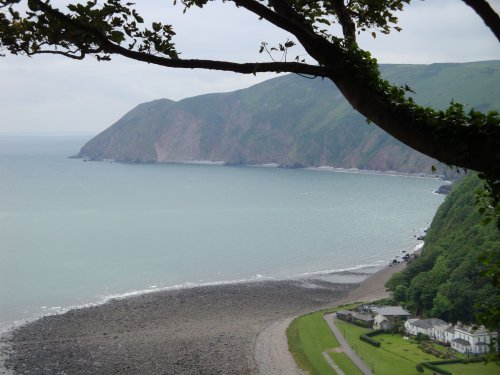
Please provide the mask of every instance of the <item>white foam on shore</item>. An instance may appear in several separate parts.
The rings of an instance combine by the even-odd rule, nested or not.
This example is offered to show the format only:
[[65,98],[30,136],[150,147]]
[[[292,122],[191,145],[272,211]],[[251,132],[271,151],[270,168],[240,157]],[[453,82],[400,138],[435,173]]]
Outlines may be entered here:
[[246,279],[239,279],[208,282],[202,282],[196,283],[192,282],[188,282],[162,287],[152,285],[147,289],[132,290],[127,292],[111,294],[103,297],[97,297],[98,301],[75,305],[71,305],[66,307],[56,306],[50,307],[41,305],[39,314],[35,314],[31,317],[15,321],[11,324],[0,323],[0,337],[17,328],[30,323],[34,322],[47,316],[61,315],[70,311],[99,306],[107,303],[113,300],[119,300],[137,296],[160,292],[164,291],[177,290],[223,285],[241,284],[246,283],[267,281],[276,280],[286,280],[284,279],[277,279],[259,274]]
[[[375,263],[355,265],[356,266],[351,267],[335,269],[330,269],[317,271],[307,272],[300,275],[301,277],[314,276],[319,276],[323,275],[336,274],[344,272],[351,272],[360,271],[359,273],[363,273],[362,271],[372,269],[374,273],[380,268],[387,262],[380,260]],[[373,272],[368,272],[371,273]]]
[[424,245],[424,242],[421,243],[417,245],[412,249],[411,253],[414,253],[422,249]]
[[428,174],[422,173],[409,173],[394,171],[387,171],[369,170],[354,168],[342,168],[330,166],[324,165],[326,166],[312,167],[307,167],[303,169],[315,171],[333,172],[342,173],[358,174],[375,175],[381,175],[393,177],[404,177],[421,178],[442,179],[442,176]]
[[[240,284],[257,282],[274,281],[290,281],[295,280],[300,281],[312,277],[318,277],[341,274],[345,272],[350,272],[369,275],[378,271],[387,265],[387,261],[380,260],[373,263],[360,264],[350,267],[330,269],[300,273],[286,277],[273,277],[260,274],[257,274],[249,278],[236,279],[208,282],[187,282],[166,286],[160,287],[156,285],[151,285],[146,289],[141,289],[129,291],[121,293],[116,293],[104,296],[97,296],[97,301],[78,305],[73,305],[65,307],[57,306],[41,306],[39,313],[30,318],[14,321],[13,325],[7,324],[0,324],[0,336],[4,336],[7,333],[19,327],[33,322],[47,316],[60,315],[70,311],[99,306],[114,300],[119,300],[164,291],[177,290],[224,285]],[[407,253],[413,253],[421,249],[424,245],[424,242],[418,244],[411,250]]]

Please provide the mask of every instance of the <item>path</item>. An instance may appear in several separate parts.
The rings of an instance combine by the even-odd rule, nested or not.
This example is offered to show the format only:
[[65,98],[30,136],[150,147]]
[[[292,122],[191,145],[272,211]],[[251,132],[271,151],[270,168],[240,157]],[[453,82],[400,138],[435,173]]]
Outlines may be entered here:
[[259,374],[264,375],[306,375],[307,373],[300,369],[297,365],[292,355],[288,349],[288,343],[286,333],[286,329],[294,318],[287,318],[273,323],[260,333],[257,339],[255,349],[255,357],[259,370]]
[[357,355],[352,349],[334,323],[334,319],[337,317],[335,313],[330,314],[325,314],[324,317],[325,320],[328,325],[337,339],[339,343],[342,350],[349,358],[360,370],[364,375],[371,375],[372,371],[366,365]]
[[325,359],[335,371],[337,374],[338,375],[345,375],[345,374],[332,359],[329,354],[330,351],[326,351],[322,352],[322,354]]

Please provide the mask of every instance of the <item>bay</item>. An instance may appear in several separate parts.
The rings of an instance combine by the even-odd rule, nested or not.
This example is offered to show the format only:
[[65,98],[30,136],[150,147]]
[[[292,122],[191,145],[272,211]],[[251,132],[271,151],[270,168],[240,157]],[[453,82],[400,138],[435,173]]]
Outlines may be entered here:
[[409,251],[416,245],[415,232],[429,224],[443,197],[432,192],[443,182],[436,179],[381,175],[270,168],[175,164],[127,164],[108,162],[87,162],[67,157],[75,154],[91,136],[1,136],[0,142],[0,326],[7,327],[18,321],[57,311],[67,307],[101,302],[108,297],[173,287],[244,280],[295,278],[308,274],[381,266],[403,250]]

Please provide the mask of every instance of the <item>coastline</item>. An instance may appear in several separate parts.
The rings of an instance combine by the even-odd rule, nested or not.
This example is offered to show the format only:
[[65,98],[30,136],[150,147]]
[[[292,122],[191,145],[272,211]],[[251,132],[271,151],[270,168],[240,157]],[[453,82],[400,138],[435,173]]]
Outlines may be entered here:
[[87,159],[81,156],[73,155],[68,158],[80,159],[83,161],[97,161],[130,164],[171,164],[190,165],[213,166],[245,167],[252,168],[267,168],[290,169],[290,170],[299,169],[321,172],[331,172],[355,174],[380,175],[396,177],[403,177],[426,178],[442,180],[446,184],[453,182],[445,176],[441,174],[420,172],[403,172],[395,170],[383,170],[351,168],[336,167],[327,165],[313,166],[303,166],[297,167],[285,165],[273,162],[258,164],[235,164],[222,160],[190,160],[141,162],[141,161],[132,162],[123,160],[107,159]]
[[[288,350],[285,333],[286,328],[293,317],[320,309],[354,301],[379,299],[386,296],[384,285],[389,276],[405,266],[401,263],[381,270],[369,276],[359,284],[341,284],[314,278],[279,281],[262,281],[194,287],[185,289],[167,290],[112,300],[100,305],[71,310],[63,314],[47,316],[17,328],[1,340],[11,349],[6,356],[6,367],[19,373],[57,373],[62,371],[85,374],[117,372],[127,374],[141,373],[196,374],[223,374],[227,373],[250,374],[300,374]],[[0,374],[8,374],[7,370],[0,368]]]

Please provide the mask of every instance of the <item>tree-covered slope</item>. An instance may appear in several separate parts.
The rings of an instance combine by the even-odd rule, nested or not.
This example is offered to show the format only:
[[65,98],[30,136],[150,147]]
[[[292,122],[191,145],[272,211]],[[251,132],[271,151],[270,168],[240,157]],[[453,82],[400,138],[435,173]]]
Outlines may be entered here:
[[483,186],[481,180],[474,174],[466,177],[454,188],[437,211],[427,235],[422,255],[410,264],[400,273],[393,276],[387,284],[396,300],[402,303],[420,316],[438,317],[451,322],[461,321],[466,322],[474,322],[476,313],[481,312],[481,306],[494,306],[497,300],[497,292],[488,279],[480,275],[485,265],[477,258],[486,251],[500,253],[500,232],[491,221],[487,226],[481,223],[482,218],[475,203],[475,192]]
[[[429,173],[435,161],[403,145],[373,125],[367,125],[364,118],[356,113],[331,82],[318,79],[309,79],[295,75],[288,75],[266,81],[249,88],[229,93],[204,95],[178,101],[160,100],[139,105],[116,123],[86,144],[78,156],[97,160],[107,158],[125,161],[156,162],[204,160],[214,161],[220,160],[233,164],[251,164],[276,163],[287,166],[314,166],[329,165],[335,167]],[[416,92],[415,101],[443,108],[449,105],[450,98],[481,110],[500,108],[500,60],[462,64],[403,65],[381,65],[383,76],[392,82],[409,86]]]

